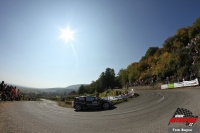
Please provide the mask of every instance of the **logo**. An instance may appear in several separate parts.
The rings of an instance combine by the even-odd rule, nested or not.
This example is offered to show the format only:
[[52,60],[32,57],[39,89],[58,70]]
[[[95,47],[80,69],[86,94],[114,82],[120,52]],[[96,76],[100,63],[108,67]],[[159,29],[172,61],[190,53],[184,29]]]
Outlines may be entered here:
[[170,120],[168,125],[171,123],[184,123],[187,125],[185,126],[190,126],[190,127],[194,126],[194,125],[197,121],[198,120],[198,116],[194,116],[190,110],[182,108],[177,108],[177,109],[174,114],[172,118]]

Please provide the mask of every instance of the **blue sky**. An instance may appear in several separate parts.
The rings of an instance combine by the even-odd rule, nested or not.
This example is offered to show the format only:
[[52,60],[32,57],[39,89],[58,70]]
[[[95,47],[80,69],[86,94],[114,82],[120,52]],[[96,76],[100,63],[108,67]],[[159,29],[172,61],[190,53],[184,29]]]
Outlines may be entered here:
[[[196,19],[200,16],[200,1],[196,0],[189,1],[177,0],[117,0],[0,0],[0,79],[6,82],[25,86],[42,88],[61,87],[66,87],[75,84],[88,84],[97,79],[104,70],[109,67],[114,69],[117,74],[121,68],[125,68],[133,62],[138,62],[145,53],[149,47],[162,47],[163,42],[170,36],[173,36],[178,28],[191,26]],[[65,30],[68,28],[74,32],[73,39],[66,42],[60,37],[62,34],[61,30]]]

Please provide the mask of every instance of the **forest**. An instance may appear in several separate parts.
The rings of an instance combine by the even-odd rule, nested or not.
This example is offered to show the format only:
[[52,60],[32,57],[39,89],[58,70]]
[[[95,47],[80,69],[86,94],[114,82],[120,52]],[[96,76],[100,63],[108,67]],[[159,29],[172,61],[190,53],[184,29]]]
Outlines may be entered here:
[[200,46],[200,18],[197,18],[193,25],[191,26],[179,28],[174,35],[167,38],[162,44],[162,48],[154,47],[149,47],[145,55],[141,58],[139,62],[134,62],[127,66],[127,68],[120,70],[116,75],[114,69],[110,68],[106,68],[105,72],[102,72],[97,80],[86,86],[81,85],[78,91],[79,94],[88,93],[92,94],[96,92],[101,93],[108,89],[127,87],[131,85],[149,85],[151,82],[151,80],[155,80],[155,82],[160,82],[164,83],[167,79],[170,82],[175,82],[179,79],[180,80],[184,79],[185,80],[190,80],[192,76],[200,77],[200,58],[199,54]]

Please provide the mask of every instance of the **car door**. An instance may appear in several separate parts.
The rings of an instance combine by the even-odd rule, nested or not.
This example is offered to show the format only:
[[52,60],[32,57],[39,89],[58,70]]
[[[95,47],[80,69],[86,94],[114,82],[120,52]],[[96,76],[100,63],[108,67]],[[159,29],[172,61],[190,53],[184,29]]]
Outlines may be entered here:
[[99,103],[98,102],[98,98],[96,97],[92,97],[94,98],[92,102],[92,106],[95,107],[97,107]]
[[93,108],[91,107],[93,107],[92,103],[94,99],[95,98],[91,96],[87,96],[89,97],[86,97],[86,103],[87,107]]

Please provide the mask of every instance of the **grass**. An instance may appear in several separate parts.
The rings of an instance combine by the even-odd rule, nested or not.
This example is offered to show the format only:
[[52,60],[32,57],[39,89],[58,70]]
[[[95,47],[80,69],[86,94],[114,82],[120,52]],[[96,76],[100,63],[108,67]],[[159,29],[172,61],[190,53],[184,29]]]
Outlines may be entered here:
[[69,108],[73,108],[71,102],[72,101],[65,102],[61,101],[57,101],[58,105],[62,107]]

